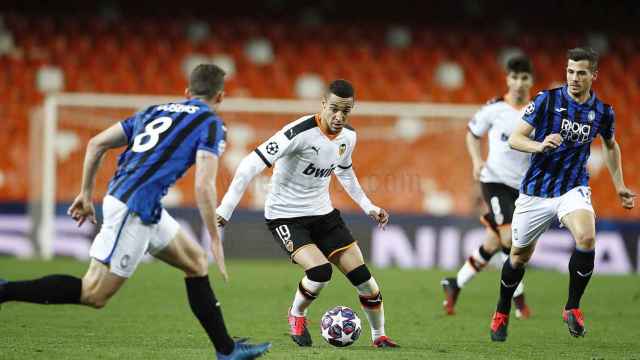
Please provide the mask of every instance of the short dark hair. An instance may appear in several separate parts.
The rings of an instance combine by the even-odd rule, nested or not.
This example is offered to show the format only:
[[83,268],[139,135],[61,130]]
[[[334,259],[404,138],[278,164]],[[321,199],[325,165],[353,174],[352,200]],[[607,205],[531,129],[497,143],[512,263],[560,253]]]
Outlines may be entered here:
[[352,85],[349,81],[343,79],[339,79],[331,82],[328,88],[327,94],[333,94],[339,97],[344,98],[354,97],[355,91]]
[[596,71],[598,67],[599,55],[594,49],[590,48],[582,47],[571,49],[567,51],[567,60],[580,61],[585,60],[589,61],[591,70],[592,72]]
[[212,64],[200,64],[190,73],[189,84],[189,90],[193,96],[202,97],[209,100],[224,88],[224,77],[226,73],[219,66]]
[[523,55],[518,55],[511,58],[507,61],[506,68],[507,73],[528,73],[533,75],[533,66],[531,60],[527,56]]

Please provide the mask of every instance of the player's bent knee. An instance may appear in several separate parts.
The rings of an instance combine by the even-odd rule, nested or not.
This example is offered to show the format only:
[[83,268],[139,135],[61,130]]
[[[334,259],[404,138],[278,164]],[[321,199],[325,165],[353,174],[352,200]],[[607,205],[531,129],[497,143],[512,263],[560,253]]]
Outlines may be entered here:
[[94,291],[89,291],[87,294],[83,293],[81,300],[82,304],[83,304],[95,309],[101,309],[105,307],[109,299],[107,296],[101,295]]
[[352,284],[357,288],[361,304],[365,309],[376,310],[381,308],[382,304],[382,297],[379,286],[376,281],[372,276],[368,268],[363,264],[350,272],[346,275]]
[[80,302],[83,304],[96,309],[101,309],[106,305],[107,299],[103,299],[99,298],[97,291],[100,283],[101,277],[99,276],[89,276],[85,275],[82,280],[82,284],[81,297]]
[[513,267],[517,269],[517,268],[521,268],[526,266],[529,261],[531,257],[531,254],[524,252],[526,253],[516,253],[512,252],[510,256],[510,260]]
[[511,248],[512,244],[512,240],[510,232],[508,236],[501,237],[501,245],[502,247]]
[[88,305],[93,308],[98,310],[103,308],[106,306],[107,302],[107,300],[105,299],[95,299],[88,304]]
[[591,249],[594,247],[595,243],[595,238],[592,234],[586,233],[584,234],[579,234],[576,238],[576,244],[580,247],[584,249]]
[[372,276],[367,266],[363,264],[346,274],[346,276],[352,284],[352,285],[357,286],[363,284],[373,277]]
[[306,275],[308,279],[313,281],[322,283],[330,281],[332,274],[332,267],[330,263],[326,263],[321,265],[311,268],[305,271]]
[[208,271],[208,261],[207,256],[204,251],[200,251],[192,257],[190,264],[188,268],[185,272],[187,276],[202,276],[207,275]]
[[528,260],[521,257],[513,257],[513,255],[510,259],[512,267],[516,269],[518,269],[522,268],[526,266],[528,262]]
[[488,238],[483,242],[482,246],[485,251],[490,254],[493,254],[497,252],[501,247],[500,242],[495,236],[493,237]]

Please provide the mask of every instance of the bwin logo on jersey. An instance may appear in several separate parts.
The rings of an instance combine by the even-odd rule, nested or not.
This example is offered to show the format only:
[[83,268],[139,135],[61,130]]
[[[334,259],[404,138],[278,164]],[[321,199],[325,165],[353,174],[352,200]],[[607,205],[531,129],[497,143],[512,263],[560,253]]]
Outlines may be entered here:
[[310,163],[307,167],[303,172],[303,174],[308,175],[312,175],[317,178],[318,177],[322,178],[331,176],[335,168],[335,165],[331,165],[331,167],[327,169],[320,168],[316,168],[313,163]]
[[569,120],[570,119],[563,119],[562,122],[560,134],[564,140],[569,141],[576,143],[584,143],[588,141],[590,137],[591,125],[587,124],[583,124]]

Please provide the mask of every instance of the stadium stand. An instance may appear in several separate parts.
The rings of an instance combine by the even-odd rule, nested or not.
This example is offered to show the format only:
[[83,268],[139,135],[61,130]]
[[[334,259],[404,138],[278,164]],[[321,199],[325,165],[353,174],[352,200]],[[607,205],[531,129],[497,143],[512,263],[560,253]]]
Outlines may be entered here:
[[[344,27],[310,27],[285,20],[256,20],[218,19],[208,22],[210,33],[203,40],[192,43],[185,34],[190,18],[137,18],[108,21],[102,17],[34,16],[6,12],[2,17],[4,32],[12,37],[13,49],[0,55],[0,142],[5,145],[0,161],[0,202],[25,202],[28,198],[28,175],[32,165],[24,159],[28,150],[30,113],[42,105],[43,97],[36,86],[38,70],[45,65],[57,66],[64,72],[64,91],[109,93],[181,95],[185,85],[183,60],[191,54],[210,56],[224,54],[234,60],[235,73],[227,85],[228,95],[267,98],[295,98],[295,82],[302,74],[313,73],[326,80],[341,77],[353,80],[360,100],[437,102],[479,104],[502,93],[503,73],[498,60],[502,49],[517,47],[532,56],[536,69],[536,90],[563,82],[564,50],[583,43],[583,37],[541,31],[514,39],[494,31],[451,28],[445,30],[411,26],[411,43],[405,47],[393,47],[384,42],[388,23]],[[362,140],[354,158],[358,172],[364,174],[407,174],[414,177],[435,179],[436,187],[452,193],[455,215],[472,213],[470,168],[463,145],[463,129],[426,136],[411,142],[396,138]],[[638,190],[640,174],[640,148],[635,145],[640,134],[640,115],[632,107],[640,102],[640,37],[630,33],[611,36],[600,66],[601,76],[594,86],[598,94],[613,104],[617,114],[617,135],[624,157],[625,176],[630,186]],[[636,218],[639,211],[625,212],[619,206],[605,169],[592,178],[594,201],[600,217]],[[393,191],[378,191],[371,196],[394,212],[422,212],[422,201],[414,201],[416,188],[400,186]],[[61,164],[59,201],[70,201],[79,187],[80,175],[68,165],[82,163],[82,151],[75,151]],[[245,44],[255,38],[267,39],[273,49],[273,62],[257,65],[247,56]],[[463,84],[455,89],[438,84],[435,70],[446,61],[462,67]],[[267,134],[289,119],[281,119],[268,123],[246,117],[245,122]],[[193,204],[192,173],[180,183],[184,204]],[[343,191],[335,197],[341,207],[354,208]],[[93,131],[88,129],[77,134],[85,144]],[[111,168],[101,171],[102,181],[113,172]],[[221,181],[228,183],[231,175],[224,169]],[[447,157],[440,155],[447,148]]]

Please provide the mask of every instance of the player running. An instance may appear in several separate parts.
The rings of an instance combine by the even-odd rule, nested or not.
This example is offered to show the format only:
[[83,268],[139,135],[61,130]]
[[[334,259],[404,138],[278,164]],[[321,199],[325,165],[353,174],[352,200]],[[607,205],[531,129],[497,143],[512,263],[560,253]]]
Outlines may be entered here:
[[589,177],[586,165],[590,152],[590,145],[597,135],[602,136],[604,157],[622,206],[627,209],[633,208],[635,194],[625,186],[622,171],[620,149],[614,137],[615,116],[612,107],[598,99],[591,89],[592,83],[597,77],[598,54],[590,49],[577,48],[568,51],[566,72],[567,84],[562,87],[541,92],[527,107],[523,119],[509,139],[509,144],[515,149],[533,154],[529,168],[522,182],[513,220],[513,243],[509,259],[502,267],[499,302],[491,323],[491,340],[496,341],[506,341],[509,315],[513,292],[524,275],[525,267],[532,255],[538,238],[548,229],[555,217],[570,231],[576,243],[576,247],[569,261],[569,294],[563,313],[563,320],[567,323],[570,334],[575,337],[584,336],[585,332],[584,318],[580,306],[580,301],[594,269],[595,241],[595,217],[590,198]]
[[300,282],[288,315],[291,338],[300,346],[312,346],[312,340],[307,329],[306,313],[309,306],[331,279],[333,262],[356,288],[363,308],[371,327],[373,347],[397,347],[396,343],[385,335],[383,302],[379,287],[364,262],[361,251],[341,217],[339,211],[332,206],[329,191],[331,176],[334,172],[340,183],[355,202],[383,228],[388,222],[388,215],[386,211],[372,204],[362,190],[352,167],[352,155],[356,142],[356,132],[347,124],[347,119],[354,105],[354,89],[348,81],[336,80],[331,83],[322,100],[322,108],[319,114],[305,116],[287,125],[242,160],[236,172],[232,182],[217,211],[221,226],[227,223],[250,181],[267,167],[274,167],[270,189],[265,206],[265,216],[267,225],[276,240],[293,261],[305,270],[305,275]]
[[[446,297],[444,304],[445,312],[450,315],[455,314],[455,304],[462,288],[479,272],[486,266],[493,256],[498,256],[501,264],[507,259],[511,244],[511,222],[520,183],[528,167],[530,154],[512,150],[507,142],[509,137],[520,120],[524,106],[530,102],[530,90],[533,84],[533,68],[530,60],[524,56],[518,56],[509,60],[506,67],[506,80],[508,91],[504,97],[492,101],[482,108],[470,121],[466,138],[467,149],[473,163],[473,176],[476,181],[480,181],[481,190],[489,211],[479,219],[487,229],[487,236],[481,246],[471,255],[458,272],[456,277],[446,278],[441,281]],[[524,286],[521,281],[514,294],[517,318],[529,318],[530,310],[525,301],[524,294]],[[480,138],[488,133],[489,151],[487,162],[483,161]]]
[[235,343],[227,332],[220,307],[209,283],[207,256],[200,246],[188,238],[178,223],[162,206],[160,201],[169,189],[195,162],[196,166],[195,192],[198,208],[211,237],[211,249],[222,276],[227,280],[222,243],[219,235],[215,216],[216,200],[216,178],[218,159],[225,147],[226,129],[215,111],[223,99],[224,71],[214,65],[200,64],[190,75],[189,86],[185,91],[187,101],[152,106],[105,130],[89,141],[85,157],[81,191],[68,210],[68,214],[81,225],[87,220],[96,223],[92,199],[96,174],[104,154],[110,149],[127,146],[119,158],[117,171],[109,184],[108,192],[103,201],[103,224],[90,249],[91,260],[88,271],[82,279],[68,275],[51,275],[28,281],[3,282],[0,286],[0,302],[18,301],[42,304],[79,304],[101,309],[133,273],[146,252],[184,272],[187,295],[192,312],[200,322],[214,346],[218,359],[254,359],[267,351],[272,346],[268,343],[253,345],[240,341]]

